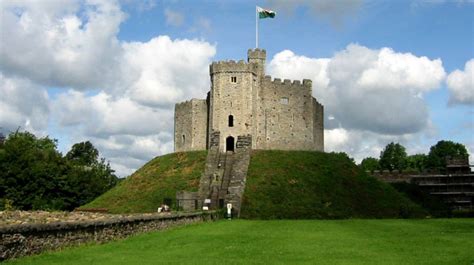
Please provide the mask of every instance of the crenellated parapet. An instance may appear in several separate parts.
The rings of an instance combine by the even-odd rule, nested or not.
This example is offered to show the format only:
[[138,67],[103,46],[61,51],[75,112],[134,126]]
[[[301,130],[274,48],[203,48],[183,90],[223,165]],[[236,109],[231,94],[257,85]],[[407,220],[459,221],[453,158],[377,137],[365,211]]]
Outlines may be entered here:
[[270,88],[275,88],[284,87],[287,89],[298,89],[302,90],[311,91],[312,89],[312,81],[308,79],[303,79],[302,81],[298,80],[283,79],[283,80],[279,78],[274,78],[272,81],[272,77],[268,75],[267,74],[264,78],[264,85]]
[[174,116],[175,124],[174,130],[175,144],[175,151],[204,150],[206,149],[207,122],[208,110],[207,101],[204,99],[193,99],[175,104],[175,118]]
[[261,49],[257,48],[255,49],[248,49],[248,53],[247,53],[249,61],[253,59],[265,60],[266,58],[266,51],[265,49]]
[[223,61],[213,62],[210,66],[210,74],[212,75],[218,73],[239,73],[237,72],[251,73],[256,74],[257,69],[255,64],[253,63],[246,63],[245,61],[241,60],[237,62],[233,60],[228,60],[230,61]]
[[193,105],[193,103],[196,104],[201,104],[206,103],[206,99],[198,99],[195,98],[181,102],[175,104],[175,109],[187,108]]

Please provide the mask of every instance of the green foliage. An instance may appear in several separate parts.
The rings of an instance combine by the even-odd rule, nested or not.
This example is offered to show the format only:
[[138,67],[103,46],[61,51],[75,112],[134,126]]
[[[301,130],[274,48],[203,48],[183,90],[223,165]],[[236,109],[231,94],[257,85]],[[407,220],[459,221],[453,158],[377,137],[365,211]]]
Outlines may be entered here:
[[431,147],[428,155],[422,154],[418,154],[407,156],[405,149],[401,144],[389,143],[381,153],[378,163],[379,168],[376,168],[376,159],[369,157],[364,159],[361,163],[360,167],[365,170],[387,169],[391,171],[395,169],[422,172],[427,169],[442,171],[444,171],[446,166],[446,158],[464,158],[468,156],[467,148],[462,144],[449,141],[443,140]]
[[456,142],[442,140],[435,145],[431,147],[427,159],[427,168],[433,169],[444,170],[446,166],[446,157],[457,158],[463,158],[469,155],[468,154],[465,146],[459,143],[454,143]]
[[99,151],[88,141],[74,144],[69,152],[65,156],[71,166],[68,175],[68,177],[71,183],[71,190],[74,198],[78,198],[76,207],[86,204],[113,187],[117,184],[118,180],[110,166],[103,158],[99,160]]
[[[78,148],[70,160],[62,156],[57,150],[57,142],[47,137],[39,138],[28,132],[16,132],[10,134],[0,149],[0,197],[4,202],[10,201],[12,207],[22,210],[71,210],[91,200],[115,185],[117,179],[109,165],[102,160],[94,160],[74,159],[78,157],[86,157]],[[87,148],[93,148],[98,154],[97,150],[91,145]],[[87,154],[89,150],[85,149]]]
[[242,204],[241,217],[247,218],[276,219],[335,218],[348,218],[352,217],[369,218],[377,218],[420,217],[426,214],[421,208],[396,191],[389,185],[370,177],[353,163],[344,153],[329,153],[302,151],[254,151],[252,155]]
[[369,157],[367,157],[362,160],[360,165],[359,165],[362,170],[367,171],[379,170],[380,169],[379,160],[375,158]]
[[94,164],[98,160],[99,154],[98,150],[88,141],[85,142],[77,143],[73,145],[70,151],[66,154],[66,158],[69,160],[81,165],[90,165]]
[[107,192],[93,201],[80,208],[107,208],[111,213],[155,212],[159,206],[163,203],[166,197],[172,200],[172,207],[175,207],[176,196],[176,192],[181,190],[192,191],[198,191],[200,176],[204,171],[207,151],[197,151],[195,152],[189,152],[175,153],[157,157],[146,164],[129,177]]
[[353,219],[349,220],[275,220],[271,221],[225,220],[177,228],[168,230],[144,234],[105,244],[76,247],[57,252],[47,253],[6,262],[6,264],[29,264],[40,265],[63,264],[73,265],[108,264],[266,264],[307,264],[372,265],[388,264],[421,265],[443,264],[448,265],[472,264],[473,260],[474,231],[472,219],[390,220],[368,220]]
[[424,154],[416,154],[414,155],[408,156],[406,160],[406,169],[411,171],[422,172],[427,168],[427,156]]
[[396,144],[392,142],[391,143],[387,145],[380,155],[380,159],[379,164],[381,169],[386,170],[402,170],[406,168],[406,158],[407,156],[405,148],[397,142]]
[[13,201],[9,199],[2,199],[0,203],[3,204],[3,209],[6,211],[11,211],[16,210],[14,206],[13,205]]

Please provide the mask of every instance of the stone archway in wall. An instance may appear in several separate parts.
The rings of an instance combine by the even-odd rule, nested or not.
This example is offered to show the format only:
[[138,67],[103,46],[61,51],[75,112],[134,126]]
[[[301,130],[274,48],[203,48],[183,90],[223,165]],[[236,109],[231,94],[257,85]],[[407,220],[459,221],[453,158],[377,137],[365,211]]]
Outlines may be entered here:
[[235,141],[234,137],[230,136],[226,138],[226,151],[230,151],[234,152],[235,146]]

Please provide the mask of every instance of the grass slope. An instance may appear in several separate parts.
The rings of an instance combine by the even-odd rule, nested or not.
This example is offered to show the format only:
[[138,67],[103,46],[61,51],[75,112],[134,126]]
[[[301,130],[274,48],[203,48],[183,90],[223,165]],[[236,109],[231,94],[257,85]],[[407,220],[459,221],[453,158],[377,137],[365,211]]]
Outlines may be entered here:
[[423,217],[426,212],[390,186],[371,177],[361,170],[344,154],[301,151],[253,151],[251,158],[242,206],[241,217],[250,218],[273,219],[277,218],[288,219],[315,218],[347,218],[351,217],[366,218],[376,218]]
[[199,186],[199,180],[201,175],[204,170],[206,157],[206,151],[198,151],[194,152],[189,152],[175,153],[157,157],[146,164],[125,180],[109,191],[99,197],[90,203],[83,206],[80,208],[106,208],[112,213],[154,212],[159,205],[163,203],[164,198],[171,198],[175,203],[176,191],[180,190],[197,191]]
[[194,225],[141,235],[124,240],[101,245],[84,246],[53,253],[20,259],[6,264],[28,264],[43,265],[66,264],[70,265],[111,264],[243,264],[344,264],[389,265],[474,264],[472,248],[474,241],[474,223],[472,219],[384,220],[353,220],[303,220],[291,221],[287,220],[257,221],[242,220],[234,221],[224,221]]

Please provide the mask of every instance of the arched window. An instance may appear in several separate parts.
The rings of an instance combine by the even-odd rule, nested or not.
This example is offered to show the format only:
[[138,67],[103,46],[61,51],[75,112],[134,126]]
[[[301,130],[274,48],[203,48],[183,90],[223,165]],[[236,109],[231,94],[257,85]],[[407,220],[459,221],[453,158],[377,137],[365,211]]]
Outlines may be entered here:
[[233,127],[234,125],[234,119],[233,115],[229,115],[228,120],[228,125],[229,127]]
[[185,136],[183,133],[182,138],[182,144],[185,145]]

